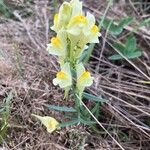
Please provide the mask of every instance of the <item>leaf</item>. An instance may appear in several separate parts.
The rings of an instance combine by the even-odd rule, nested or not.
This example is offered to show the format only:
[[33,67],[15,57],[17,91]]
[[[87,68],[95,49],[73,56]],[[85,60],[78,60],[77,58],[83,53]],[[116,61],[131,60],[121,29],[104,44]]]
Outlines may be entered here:
[[129,36],[131,37],[128,37],[125,44],[126,48],[125,49],[126,53],[129,52],[131,52],[132,50],[132,52],[136,50],[136,38],[133,36]]
[[97,124],[95,123],[97,122],[93,121],[88,120],[90,121],[84,120],[81,118],[80,117],[80,122],[84,124],[85,125]]
[[119,60],[124,58],[122,56],[118,54],[115,54],[109,57],[108,58],[108,59],[113,60]]
[[99,102],[97,103],[96,104],[92,110],[91,111],[94,115],[97,119],[98,118],[100,114],[100,103]]
[[88,50],[84,50],[80,58],[79,59],[79,63],[86,61],[85,60],[88,55]]
[[[131,59],[139,57],[143,54],[142,53],[141,51],[133,51],[135,52],[130,52],[130,53],[123,55],[129,59]],[[111,60],[119,60],[124,59],[121,55],[117,54],[113,55],[108,58]]]
[[128,25],[132,23],[134,19],[133,17],[125,17],[127,18],[123,18],[119,23],[118,26],[122,28],[123,28]]
[[98,102],[102,102],[100,103],[108,101],[102,98],[100,97],[102,96],[97,97],[99,96],[95,96],[91,94],[84,92],[83,93],[83,97],[86,99]]
[[125,56],[130,59],[131,59],[140,57],[142,54],[142,52],[140,51],[135,51],[130,53],[129,53]]
[[115,21],[111,20],[105,18],[102,25],[106,30],[108,29],[111,33],[112,34],[117,35],[121,33],[122,32],[122,28],[118,27],[118,25],[114,24],[114,22]]
[[107,31],[107,29],[112,33],[110,34],[118,35],[122,32],[124,27],[127,25],[131,24],[133,22],[134,18],[132,17],[125,17],[127,18],[123,18],[120,22],[116,22],[112,20],[105,18],[102,25]]
[[123,44],[119,43],[114,43],[113,46],[115,48],[121,52],[124,53],[125,47]]
[[62,127],[70,126],[76,124],[80,122],[78,118],[76,119],[74,119],[70,121],[66,122],[64,122],[60,124],[59,125],[58,127],[64,128]]
[[50,105],[44,105],[49,108],[48,109],[56,110],[57,111],[70,112],[76,112],[76,110],[75,109],[71,107],[61,106]]

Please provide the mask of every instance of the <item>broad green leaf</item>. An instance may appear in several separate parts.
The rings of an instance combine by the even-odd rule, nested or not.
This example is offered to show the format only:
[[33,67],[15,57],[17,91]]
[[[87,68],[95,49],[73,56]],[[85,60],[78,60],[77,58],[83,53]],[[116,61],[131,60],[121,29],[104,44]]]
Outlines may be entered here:
[[59,124],[59,127],[63,127],[61,128],[68,126],[70,126],[76,124],[80,122],[80,120],[78,118],[67,122],[62,122],[64,123]]
[[142,54],[142,52],[140,51],[133,51],[135,52],[131,52],[126,55],[127,58],[131,59],[140,57]]
[[128,52],[132,52],[136,50],[136,38],[133,36],[131,36],[127,38],[125,45],[126,46],[125,51],[126,55]]
[[120,22],[116,22],[112,20],[105,18],[102,25],[106,30],[108,29],[109,30],[111,34],[118,35],[123,31],[123,28],[127,25],[131,24],[133,22],[134,18],[132,17],[125,17],[127,18],[123,18]]
[[48,109],[56,110],[57,111],[70,112],[76,112],[76,110],[74,108],[70,107],[62,106],[50,105],[44,105],[49,108]]
[[[123,55],[129,59],[131,59],[139,57],[143,54],[142,53],[141,51],[133,51],[135,52],[131,52],[125,55]],[[117,54],[113,55],[108,58],[111,60],[119,60],[124,59],[121,55]]]
[[119,25],[113,24],[115,23],[111,20],[105,18],[102,25],[106,30],[108,29],[111,33],[112,34],[117,35],[121,33],[122,32],[122,28],[120,27],[117,26]]
[[83,98],[93,101],[99,102],[103,103],[101,102],[105,102],[108,101],[102,98],[100,97],[102,96],[97,97],[99,96],[95,96],[91,94],[84,92],[83,93]]
[[113,46],[115,48],[121,52],[124,53],[125,49],[125,46],[123,44],[119,43],[114,43]]
[[118,27],[124,28],[126,26],[130,24],[134,21],[134,18],[132,17],[128,17],[124,18],[119,22]]

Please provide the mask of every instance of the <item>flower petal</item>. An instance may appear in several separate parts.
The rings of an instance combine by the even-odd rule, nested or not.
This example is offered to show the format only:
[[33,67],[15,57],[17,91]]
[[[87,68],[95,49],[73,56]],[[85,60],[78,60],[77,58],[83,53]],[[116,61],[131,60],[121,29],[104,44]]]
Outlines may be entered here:
[[43,117],[38,115],[32,114],[31,115],[39,119],[44,126],[46,127],[48,132],[51,133],[55,130],[56,130],[59,124],[59,123],[56,119],[52,117],[46,116]]

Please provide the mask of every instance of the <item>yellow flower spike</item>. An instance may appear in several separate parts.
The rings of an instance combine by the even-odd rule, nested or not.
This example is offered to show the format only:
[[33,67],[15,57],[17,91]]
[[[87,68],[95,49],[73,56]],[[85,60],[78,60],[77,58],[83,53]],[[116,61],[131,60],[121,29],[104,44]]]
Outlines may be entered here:
[[86,71],[82,63],[81,63],[79,64],[78,64],[76,68],[77,72],[77,87],[80,92],[81,94],[86,86],[87,87],[88,87],[92,85],[93,81],[93,77],[91,77],[90,72]]
[[71,86],[72,84],[72,77],[70,69],[70,67],[69,63],[65,63],[65,64],[61,66],[61,71],[56,74],[56,77],[57,78],[53,79],[53,84],[55,85],[59,85],[61,89],[62,88],[67,88]]
[[40,120],[42,124],[46,127],[48,132],[51,133],[58,128],[59,123],[56,119],[52,117],[46,116],[43,117],[38,115],[32,114],[30,114]]

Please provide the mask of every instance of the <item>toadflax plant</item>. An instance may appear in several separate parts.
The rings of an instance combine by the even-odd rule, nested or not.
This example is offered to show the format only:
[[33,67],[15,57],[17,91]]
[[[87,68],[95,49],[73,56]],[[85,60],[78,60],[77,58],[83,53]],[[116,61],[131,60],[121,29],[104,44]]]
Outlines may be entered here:
[[[69,2],[64,2],[61,6],[58,13],[54,17],[54,25],[50,28],[56,32],[56,36],[52,37],[49,44],[47,44],[47,50],[50,54],[58,56],[58,61],[60,65],[60,71],[56,73],[56,78],[52,80],[55,86],[57,85],[65,91],[65,97],[67,97],[68,93],[72,93],[75,104],[74,108],[63,107],[51,105],[47,105],[50,109],[68,112],[72,113],[68,118],[74,119],[68,122],[62,123],[58,125],[56,121],[53,129],[48,131],[52,131],[59,126],[59,127],[63,127],[67,125],[71,125],[73,124],[80,123],[89,124],[94,122],[90,120],[88,113],[84,110],[82,104],[81,106],[81,101],[83,96],[83,92],[85,88],[91,86],[93,82],[93,78],[90,73],[90,72],[86,70],[82,62],[80,61],[84,51],[88,48],[87,44],[92,43],[98,43],[99,41],[98,39],[100,35],[99,29],[97,25],[95,25],[95,17],[91,14],[89,12],[85,15],[82,10],[82,3],[78,0],[72,0]],[[46,122],[44,125],[48,128],[48,124]],[[47,121],[49,122],[50,119],[47,116]],[[41,120],[36,114],[37,118]],[[96,105],[95,109],[98,106]]]

